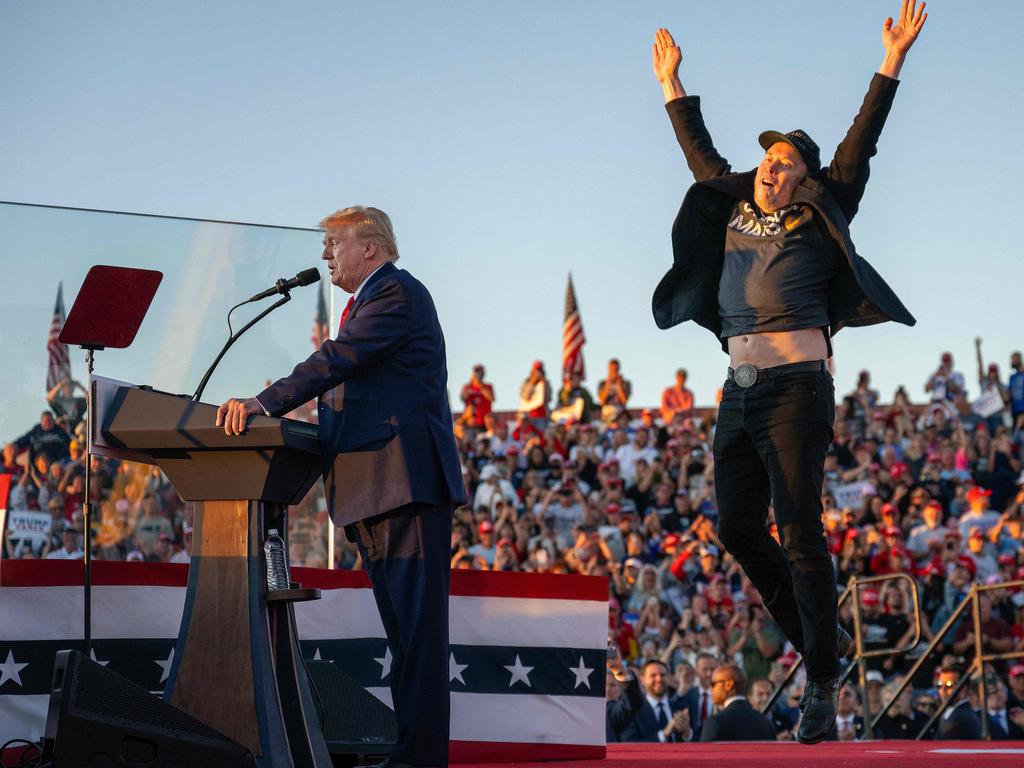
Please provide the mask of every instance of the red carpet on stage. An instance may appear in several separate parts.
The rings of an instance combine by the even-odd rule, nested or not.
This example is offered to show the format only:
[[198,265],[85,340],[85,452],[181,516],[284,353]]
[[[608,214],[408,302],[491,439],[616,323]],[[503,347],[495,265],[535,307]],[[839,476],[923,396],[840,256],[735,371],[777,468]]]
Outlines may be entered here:
[[574,760],[554,762],[518,762],[479,764],[459,764],[461,768],[499,768],[503,766],[547,766],[554,768],[966,768],[977,766],[1021,767],[1024,763],[1024,741],[986,742],[954,742],[872,741],[849,743],[828,742],[813,746],[805,746],[790,742],[753,742],[718,744],[613,744],[608,746],[606,760]]

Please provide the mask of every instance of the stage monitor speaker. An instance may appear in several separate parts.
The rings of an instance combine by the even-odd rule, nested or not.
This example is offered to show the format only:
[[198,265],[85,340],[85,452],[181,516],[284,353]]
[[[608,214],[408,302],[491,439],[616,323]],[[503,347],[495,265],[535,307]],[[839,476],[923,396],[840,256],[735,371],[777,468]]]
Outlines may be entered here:
[[323,707],[322,721],[324,737],[329,751],[333,754],[386,754],[397,740],[397,725],[394,713],[390,708],[366,690],[332,662],[306,659],[305,663],[308,670],[311,684],[315,688]]
[[256,764],[253,754],[246,748],[120,675],[72,650],[57,653],[42,750],[60,768],[207,768],[252,768]]

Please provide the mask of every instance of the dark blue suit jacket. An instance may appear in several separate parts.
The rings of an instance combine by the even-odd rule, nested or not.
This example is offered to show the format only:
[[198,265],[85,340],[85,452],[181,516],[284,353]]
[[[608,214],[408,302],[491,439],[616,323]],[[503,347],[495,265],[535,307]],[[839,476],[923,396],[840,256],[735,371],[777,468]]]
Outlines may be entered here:
[[[658,731],[661,730],[658,725],[657,718],[652,707],[644,696],[641,706],[633,718],[622,731],[620,737],[622,742],[659,742]],[[669,710],[673,714],[687,707],[680,697],[669,697]]]
[[[700,713],[699,709],[700,701],[700,689],[699,685],[694,685],[684,694],[678,697],[681,704],[681,708],[686,707],[690,712],[690,721],[693,734],[691,741],[700,741],[702,736],[702,726],[700,722]],[[710,693],[708,693],[709,707],[713,709],[710,699]]]
[[448,400],[445,343],[432,299],[426,288],[410,274],[388,262],[371,275],[348,314],[336,340],[328,340],[287,377],[275,382],[256,397],[271,416],[282,416],[319,395],[319,431],[323,454],[325,486],[333,520],[339,527],[416,502],[442,506],[466,504],[466,493],[453,432],[453,421]]

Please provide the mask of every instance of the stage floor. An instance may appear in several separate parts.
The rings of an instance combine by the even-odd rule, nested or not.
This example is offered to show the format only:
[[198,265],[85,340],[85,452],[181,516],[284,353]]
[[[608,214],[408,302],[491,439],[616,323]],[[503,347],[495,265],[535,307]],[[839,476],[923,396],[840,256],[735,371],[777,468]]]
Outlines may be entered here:
[[460,768],[502,768],[506,766],[548,766],[552,768],[749,768],[952,768],[980,766],[1019,767],[1024,765],[1024,741],[982,742],[932,742],[872,741],[855,743],[828,742],[813,746],[806,746],[791,742],[749,742],[714,744],[614,744],[609,746],[607,760],[563,761],[540,763],[521,762],[460,764]]

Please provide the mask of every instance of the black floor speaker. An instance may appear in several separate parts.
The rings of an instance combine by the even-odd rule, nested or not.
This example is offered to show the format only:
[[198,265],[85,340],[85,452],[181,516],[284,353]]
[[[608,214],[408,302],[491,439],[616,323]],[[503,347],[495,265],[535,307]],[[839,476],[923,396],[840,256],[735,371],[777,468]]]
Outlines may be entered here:
[[124,677],[90,660],[75,650],[57,652],[42,749],[58,768],[242,768],[255,767],[255,758],[248,749],[178,709]]
[[311,684],[315,691],[314,696],[324,708],[321,717],[323,734],[329,751],[333,754],[386,754],[397,740],[397,724],[393,711],[330,661],[305,660]]

